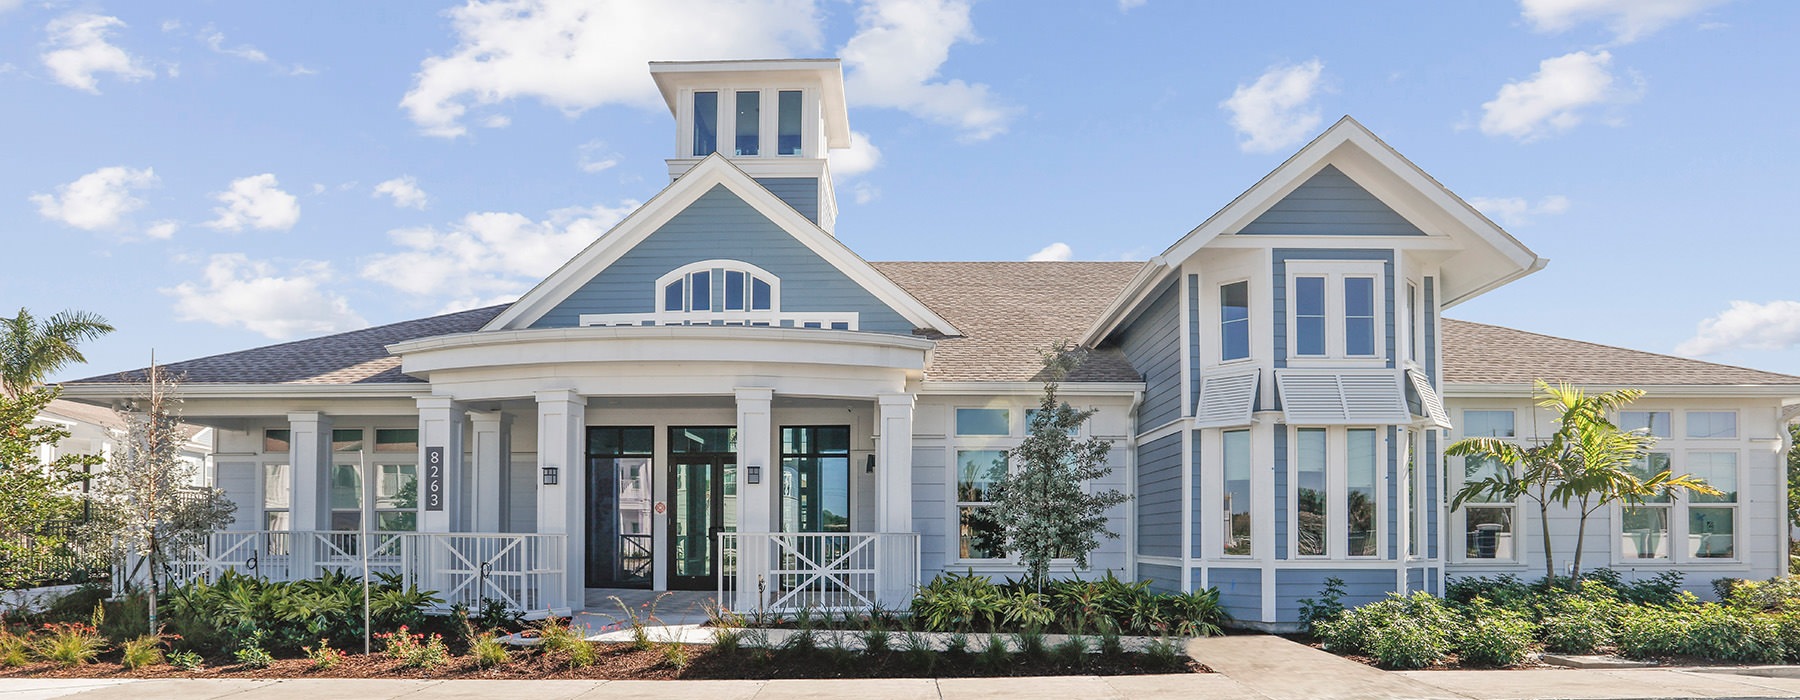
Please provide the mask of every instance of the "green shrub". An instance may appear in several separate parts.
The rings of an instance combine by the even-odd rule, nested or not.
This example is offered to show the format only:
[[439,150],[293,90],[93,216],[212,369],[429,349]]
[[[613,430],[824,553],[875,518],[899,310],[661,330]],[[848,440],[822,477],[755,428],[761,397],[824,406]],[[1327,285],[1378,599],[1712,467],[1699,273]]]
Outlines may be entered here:
[[259,646],[247,646],[234,651],[234,657],[238,664],[248,669],[259,669],[266,668],[273,664],[274,658],[271,653]]
[[1650,658],[1681,655],[1700,657],[1718,661],[1750,663],[1774,663],[1784,659],[1783,625],[1777,617],[1752,613],[1723,606],[1686,603],[1665,607],[1645,606],[1634,609],[1622,619],[1619,636],[1619,646],[1621,654],[1635,658]]
[[1221,625],[1230,618],[1219,603],[1219,592],[1216,587],[1184,594],[1179,593],[1163,595],[1162,599],[1168,610],[1168,617],[1174,621],[1174,632],[1179,635],[1192,637],[1215,636],[1222,633]]
[[153,635],[143,635],[124,642],[122,646],[121,665],[128,670],[133,670],[163,663],[165,659],[163,651],[166,641],[161,637]]
[[1054,646],[1050,651],[1051,657],[1060,665],[1066,668],[1083,669],[1089,665],[1090,658],[1089,651],[1089,645],[1086,639],[1080,636],[1070,636],[1064,641]]
[[406,667],[433,669],[449,659],[448,649],[441,634],[433,633],[429,635],[410,632],[408,626],[402,625],[396,632],[376,634],[376,638],[384,642],[384,653],[391,658],[402,661]]
[[508,664],[511,660],[511,654],[506,644],[502,643],[494,632],[490,630],[472,636],[469,643],[469,654],[475,658],[478,668],[492,668]]
[[1442,662],[1451,650],[1451,635],[1449,631],[1411,618],[1402,618],[1371,636],[1369,651],[1383,667],[1402,669],[1424,668]]
[[28,639],[3,628],[0,628],[0,667],[17,667],[26,665],[30,662],[28,654],[30,647]]
[[92,624],[78,622],[46,623],[32,642],[33,651],[39,658],[68,667],[92,662],[107,646],[104,640]]
[[597,649],[594,645],[579,638],[567,651],[567,662],[570,668],[581,668],[594,665],[598,659]]
[[544,654],[554,654],[562,652],[568,652],[585,643],[585,639],[571,627],[567,618],[546,617],[534,630],[538,639],[537,649]]
[[337,666],[347,659],[347,655],[344,651],[331,647],[328,640],[320,639],[316,647],[303,647],[303,651],[311,662],[313,670],[327,670]]
[[1045,595],[1026,590],[1014,590],[1011,594],[1001,599],[1000,610],[1001,623],[1009,629],[1026,630],[1041,630],[1049,626],[1055,619],[1056,615],[1049,605],[1049,598]]
[[687,646],[679,641],[671,640],[662,644],[661,651],[664,664],[679,671],[687,668],[691,661]]
[[1346,611],[1335,619],[1318,625],[1317,632],[1327,649],[1342,653],[1364,654],[1375,657],[1383,666],[1394,668],[1419,668],[1441,662],[1451,650],[1455,631],[1460,627],[1452,611],[1438,598],[1419,592],[1408,597],[1390,593],[1386,599]]
[[1483,599],[1477,598],[1463,609],[1465,619],[1456,631],[1456,649],[1460,660],[1469,664],[1504,667],[1519,665],[1528,658],[1534,639],[1535,626],[1525,614],[1509,609],[1492,607]]
[[1466,604],[1477,598],[1485,599],[1495,606],[1509,608],[1529,603],[1545,590],[1543,583],[1529,584],[1510,574],[1504,574],[1492,577],[1450,577],[1445,588],[1445,599],[1456,604]]
[[1547,651],[1571,654],[1590,654],[1615,642],[1620,619],[1624,614],[1627,607],[1609,597],[1586,595],[1567,595],[1546,599],[1539,607],[1540,615],[1538,629],[1539,636]]
[[985,625],[989,629],[1002,611],[1003,600],[999,589],[985,576],[947,572],[938,576],[921,588],[915,596],[912,608],[915,616],[928,630],[939,631],[966,632]]
[[1299,622],[1304,625],[1308,631],[1316,633],[1317,624],[1332,621],[1345,611],[1342,600],[1346,593],[1344,580],[1337,577],[1328,577],[1317,599],[1311,598],[1303,598],[1299,600]]
[[991,671],[995,671],[1006,668],[1012,663],[1012,654],[1004,638],[998,634],[990,634],[987,639],[985,644],[977,656],[976,660],[977,664]]
[[203,664],[204,660],[202,656],[196,652],[183,650],[174,652],[168,655],[168,663],[178,670],[191,671],[199,669]]
[[1186,657],[1184,648],[1176,642],[1166,639],[1157,639],[1148,644],[1143,650],[1145,664],[1153,670],[1157,670],[1169,672],[1176,671],[1184,668],[1186,664]]
[[1763,581],[1740,581],[1734,585],[1725,586],[1723,592],[1715,581],[1715,591],[1722,591],[1721,602],[1730,607],[1741,610],[1778,612],[1793,610],[1800,611],[1800,579],[1786,578]]

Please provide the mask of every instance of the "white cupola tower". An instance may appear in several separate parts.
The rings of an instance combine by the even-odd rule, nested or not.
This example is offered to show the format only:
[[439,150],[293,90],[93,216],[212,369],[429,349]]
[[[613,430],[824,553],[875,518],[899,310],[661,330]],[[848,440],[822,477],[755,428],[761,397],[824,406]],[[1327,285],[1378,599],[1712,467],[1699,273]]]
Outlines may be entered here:
[[774,60],[651,62],[650,72],[676,120],[676,155],[667,161],[672,179],[678,179],[707,156],[718,152],[826,231],[833,231],[837,208],[826,155],[829,149],[848,148],[850,140],[842,72],[838,59],[786,59]]

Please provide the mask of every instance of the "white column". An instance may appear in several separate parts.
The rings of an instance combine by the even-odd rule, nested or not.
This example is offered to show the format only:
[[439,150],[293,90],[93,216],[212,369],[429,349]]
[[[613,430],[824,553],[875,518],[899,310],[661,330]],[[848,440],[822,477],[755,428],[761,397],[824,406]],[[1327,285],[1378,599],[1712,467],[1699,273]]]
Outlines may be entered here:
[[[458,530],[459,515],[468,507],[462,496],[465,489],[463,464],[464,454],[463,439],[466,409],[449,396],[434,396],[417,397],[420,444],[419,450],[420,532],[450,532]],[[441,485],[442,508],[437,510],[430,509],[434,481]],[[442,448],[443,463],[434,467],[427,458],[431,448]],[[438,468],[441,482],[431,473]]]
[[914,394],[883,394],[878,397],[879,414],[878,419],[879,432],[877,467],[877,526],[881,533],[908,533],[913,531],[912,514],[912,449]]
[[[566,535],[564,559],[567,603],[571,610],[583,610],[585,593],[585,531],[583,515],[585,504],[585,399],[571,390],[549,390],[536,393],[538,409],[538,484],[537,533]],[[549,469],[556,469],[557,484],[543,484],[543,473]]]
[[473,481],[472,530],[476,532],[495,533],[502,531],[503,485],[510,455],[511,418],[500,411],[472,413],[474,477]]
[[[738,521],[736,525],[738,532],[761,533],[780,531],[773,510],[774,494],[779,491],[771,485],[779,480],[779,466],[771,463],[772,446],[771,407],[773,390],[766,388],[737,388],[736,395],[738,442]],[[753,469],[759,473],[756,483],[751,483],[749,475]]]
[[330,418],[319,411],[289,413],[289,459],[292,482],[291,505],[291,526],[294,531],[330,530],[329,484],[331,465],[330,437],[332,428]]

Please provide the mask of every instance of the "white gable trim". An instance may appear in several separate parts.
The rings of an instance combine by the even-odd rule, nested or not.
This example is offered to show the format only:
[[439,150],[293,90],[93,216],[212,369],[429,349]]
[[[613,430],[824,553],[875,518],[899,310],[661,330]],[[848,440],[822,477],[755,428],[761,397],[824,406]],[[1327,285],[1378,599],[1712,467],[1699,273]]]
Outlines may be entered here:
[[873,268],[843,244],[765,188],[717,152],[707,158],[608,231],[482,328],[486,331],[527,328],[713,188],[722,185],[819,256],[831,264],[913,324],[950,336],[961,335],[955,327]]

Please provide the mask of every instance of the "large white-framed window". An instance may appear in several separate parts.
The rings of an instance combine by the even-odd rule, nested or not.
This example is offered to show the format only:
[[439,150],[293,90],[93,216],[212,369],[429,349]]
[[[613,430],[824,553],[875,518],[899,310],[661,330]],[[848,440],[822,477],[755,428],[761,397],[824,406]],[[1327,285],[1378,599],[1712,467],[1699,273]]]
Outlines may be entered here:
[[1407,514],[1407,525],[1403,532],[1407,535],[1407,557],[1419,559],[1425,552],[1425,540],[1427,532],[1425,520],[1426,507],[1423,501],[1426,490],[1422,481],[1424,474],[1420,469],[1423,431],[1403,430],[1400,434],[1402,447],[1405,451],[1405,467]]
[[1294,427],[1291,434],[1290,499],[1292,504],[1290,545],[1297,558],[1355,559],[1380,557],[1384,531],[1386,502],[1380,465],[1383,444],[1380,427]]
[[[1669,560],[1671,555],[1670,523],[1673,510],[1673,499],[1667,496],[1655,496],[1638,505],[1620,507],[1619,548],[1616,558],[1628,561]],[[1642,480],[1671,468],[1671,453],[1664,451],[1654,451],[1632,464],[1632,471]]]
[[695,157],[704,157],[718,151],[720,106],[719,91],[715,90],[693,91],[691,99],[692,108],[689,122],[692,128],[691,155]]
[[746,158],[805,156],[810,139],[808,124],[817,124],[818,115],[807,98],[811,88],[708,87],[684,90],[677,127],[682,135],[679,144],[683,157],[702,158],[716,152]]
[[1684,410],[1649,407],[1619,412],[1617,423],[1622,430],[1642,430],[1659,439],[1647,458],[1637,462],[1632,469],[1643,479],[1664,471],[1693,474],[1722,493],[1713,496],[1678,490],[1673,496],[1651,498],[1636,506],[1614,506],[1618,524],[1613,531],[1619,543],[1613,555],[1616,564],[1664,564],[1676,566],[1740,562],[1741,497],[1739,491],[1744,479],[1744,455],[1748,453],[1736,410]]
[[1335,360],[1382,359],[1386,354],[1385,271],[1381,262],[1323,261],[1288,261],[1287,268],[1288,356],[1290,360],[1322,359]]
[[961,560],[1006,560],[1007,554],[1002,547],[1002,538],[998,526],[977,517],[978,513],[991,506],[992,485],[1004,476],[1009,467],[1004,457],[1006,451],[999,449],[959,449],[955,450],[956,462],[956,504],[958,519],[957,558]]
[[1684,421],[1686,425],[1685,435],[1687,439],[1710,440],[1729,440],[1738,438],[1738,417],[1736,411],[1709,411],[1691,410],[1684,413]]
[[[1463,561],[1517,561],[1520,553],[1517,547],[1518,502],[1487,495],[1467,500],[1454,516],[1459,519],[1463,538],[1462,546],[1457,549]],[[1517,439],[1516,412],[1510,409],[1464,409],[1460,429],[1462,438],[1485,437],[1512,440]],[[1500,475],[1505,466],[1493,458],[1477,457],[1463,457],[1459,473],[1448,493],[1454,494],[1466,484]]]
[[1252,557],[1255,553],[1253,534],[1254,510],[1252,472],[1252,434],[1250,430],[1227,430],[1221,432],[1222,454],[1221,486],[1223,523],[1221,528],[1222,540],[1222,555],[1228,557]]
[[381,531],[416,531],[420,503],[417,462],[418,456],[418,428],[375,428],[374,432],[374,445],[370,457],[373,464],[373,513],[375,528]]
[[[955,508],[956,525],[948,540],[954,562],[973,565],[977,568],[1013,568],[1019,566],[1016,554],[1004,551],[999,528],[974,516],[991,505],[992,486],[1018,463],[1006,458],[1023,440],[1037,411],[1031,404],[998,401],[982,405],[953,406],[949,414],[951,443],[946,447],[952,466],[948,480],[949,497]],[[1090,433],[1092,420],[1068,432],[1070,437],[1078,438]],[[1059,556],[1052,561],[1060,568],[1072,566],[1073,560]]]
[[1712,450],[1686,452],[1687,470],[1721,493],[1712,495],[1688,492],[1681,496],[1685,510],[1685,556],[1691,560],[1735,560],[1739,558],[1737,550],[1738,492],[1741,479],[1740,453],[1736,451]]
[[1251,356],[1250,309],[1250,285],[1248,280],[1240,280],[1219,285],[1220,333],[1220,359],[1221,363],[1247,359]]

